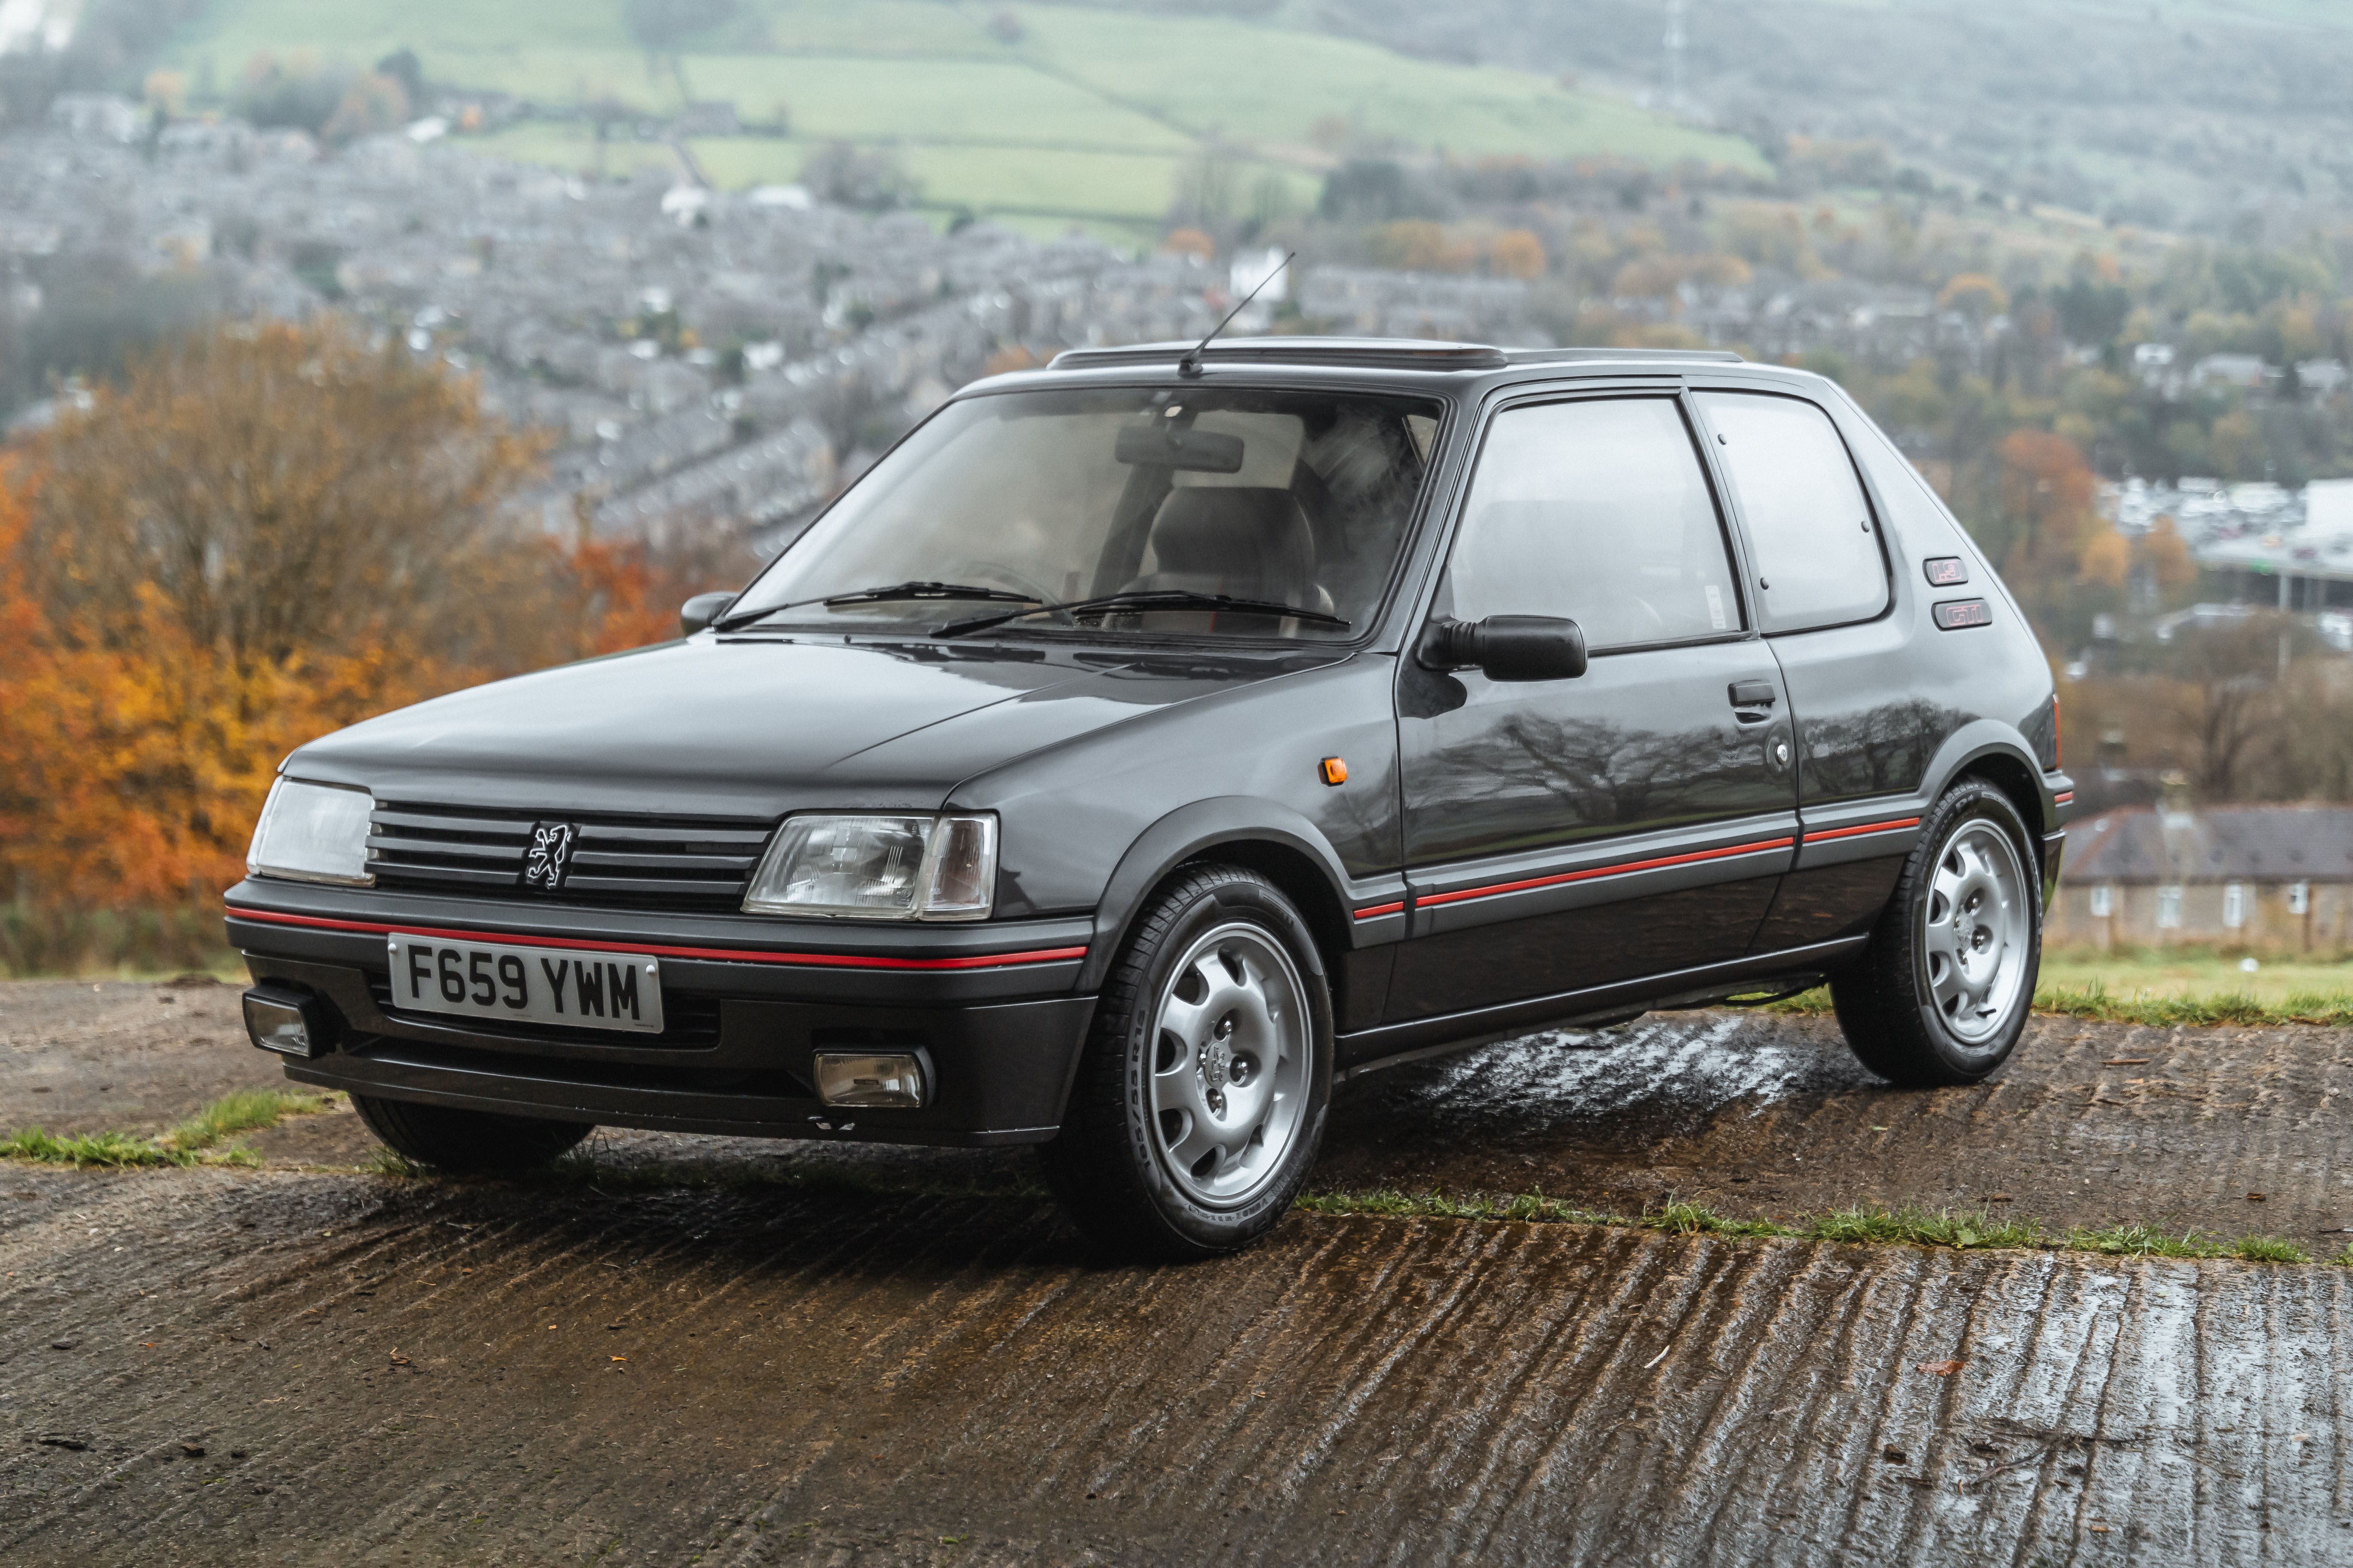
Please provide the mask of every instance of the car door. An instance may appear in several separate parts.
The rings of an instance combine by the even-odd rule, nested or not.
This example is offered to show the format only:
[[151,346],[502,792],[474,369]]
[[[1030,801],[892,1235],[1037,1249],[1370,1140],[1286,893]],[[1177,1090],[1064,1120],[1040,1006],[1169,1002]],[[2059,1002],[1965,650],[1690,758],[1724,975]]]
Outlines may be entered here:
[[1929,762],[1947,735],[1967,718],[1921,669],[1905,623],[1885,615],[1893,594],[1883,521],[1873,510],[1848,447],[1827,412],[1811,400],[1778,392],[1706,389],[1690,394],[1694,413],[1714,452],[1746,539],[1758,618],[1782,669],[1797,744],[1797,783],[1802,829],[1798,860],[1754,941],[1760,952],[1863,934],[1876,920],[1915,842],[1922,807],[1916,796]]
[[1436,674],[1408,655],[1399,662],[1398,729],[1412,934],[1398,955],[1386,1017],[1395,1024],[1729,961],[1744,953],[1791,856],[1796,829],[1778,667],[1746,620],[1730,537],[1678,396],[1671,395],[1551,397],[1501,408],[1486,429],[1430,616],[1468,621],[1504,613],[1567,616],[1584,627],[1590,664],[1581,678],[1529,683],[1493,680],[1475,669]]

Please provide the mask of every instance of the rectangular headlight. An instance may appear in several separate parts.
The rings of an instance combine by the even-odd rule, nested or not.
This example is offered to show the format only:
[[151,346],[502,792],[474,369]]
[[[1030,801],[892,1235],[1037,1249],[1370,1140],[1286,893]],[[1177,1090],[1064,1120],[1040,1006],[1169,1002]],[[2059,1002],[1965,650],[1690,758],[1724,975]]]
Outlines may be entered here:
[[936,921],[984,919],[991,911],[996,870],[997,824],[995,816],[802,814],[786,820],[754,874],[742,906],[747,912]]
[[366,887],[375,880],[365,859],[373,801],[366,790],[300,782],[281,776],[273,785],[256,828],[247,863],[249,875]]

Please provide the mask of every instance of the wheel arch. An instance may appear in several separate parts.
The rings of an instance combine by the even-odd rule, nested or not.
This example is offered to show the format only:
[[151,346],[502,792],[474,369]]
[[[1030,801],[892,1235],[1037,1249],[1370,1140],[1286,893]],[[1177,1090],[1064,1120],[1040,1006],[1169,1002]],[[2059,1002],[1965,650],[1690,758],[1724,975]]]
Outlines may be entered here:
[[1957,776],[1979,778],[2001,790],[2016,807],[2027,827],[2039,859],[2042,836],[2047,829],[2047,815],[2044,808],[2039,773],[2031,764],[2021,761],[2016,754],[2003,748],[1991,748],[1971,759]]
[[1926,801],[1934,802],[1963,778],[1977,778],[2001,791],[2018,811],[2030,837],[2031,847],[2039,864],[2044,852],[2043,837],[2053,828],[2056,812],[2031,744],[2016,728],[1989,719],[1964,725],[1948,738],[1927,771],[1930,787],[1924,792]]
[[1114,957],[1154,890],[1183,867],[1201,862],[1240,865],[1266,878],[1297,905],[1310,928],[1327,982],[1337,986],[1341,953],[1349,947],[1345,871],[1330,844],[1306,817],[1275,802],[1234,795],[1192,803],[1159,819],[1136,838],[1114,868],[1096,910],[1094,936],[1077,984],[1083,991],[1101,987]]

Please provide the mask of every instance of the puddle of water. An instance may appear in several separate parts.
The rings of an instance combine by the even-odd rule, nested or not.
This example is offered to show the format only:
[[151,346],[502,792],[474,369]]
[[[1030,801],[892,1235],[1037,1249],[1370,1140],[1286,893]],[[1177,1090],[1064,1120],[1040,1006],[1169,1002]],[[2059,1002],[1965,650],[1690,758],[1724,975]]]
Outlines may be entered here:
[[1427,1100],[1448,1120],[1520,1120],[1539,1110],[1546,1120],[1617,1118],[1639,1110],[1704,1114],[1737,1102],[1762,1108],[1798,1093],[1871,1087],[1878,1083],[1837,1040],[1820,1041],[1766,1019],[1737,1015],[1649,1018],[1614,1030],[1553,1030],[1505,1041],[1433,1064],[1396,1087],[1409,1098]]

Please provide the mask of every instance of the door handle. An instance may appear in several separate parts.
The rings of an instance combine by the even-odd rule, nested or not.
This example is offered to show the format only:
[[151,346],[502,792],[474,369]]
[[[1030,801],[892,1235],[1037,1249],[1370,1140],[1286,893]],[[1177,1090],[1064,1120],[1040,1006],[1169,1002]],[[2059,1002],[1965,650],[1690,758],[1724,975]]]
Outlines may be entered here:
[[1746,680],[1731,683],[1728,689],[1729,700],[1736,709],[1772,708],[1778,700],[1778,692],[1770,682],[1763,680]]

